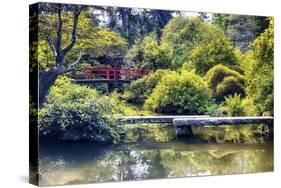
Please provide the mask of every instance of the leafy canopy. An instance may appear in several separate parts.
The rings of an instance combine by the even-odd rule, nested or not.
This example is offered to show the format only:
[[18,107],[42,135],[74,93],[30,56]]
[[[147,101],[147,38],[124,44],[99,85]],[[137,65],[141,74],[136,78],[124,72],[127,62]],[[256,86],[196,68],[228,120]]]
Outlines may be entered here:
[[224,32],[226,36],[228,36],[231,40],[235,47],[242,51],[243,53],[249,50],[248,45],[260,34],[268,27],[269,23],[267,17],[259,16],[236,15],[230,15],[226,14],[214,13],[212,16],[212,23],[216,25],[221,28]]
[[[66,65],[74,63],[77,59],[79,55],[89,55],[93,58],[97,58],[105,55],[114,58],[118,58],[121,56],[123,56],[126,51],[127,45],[126,41],[117,33],[113,32],[106,28],[98,27],[92,19],[90,14],[87,10],[83,10],[80,14],[78,21],[77,27],[77,31],[76,42],[74,46],[66,55],[64,59],[64,64]],[[51,69],[55,64],[55,57],[48,42],[51,38],[56,38],[56,32],[58,29],[57,22],[58,18],[57,14],[50,14],[40,13],[39,16],[39,28],[38,51],[38,56],[40,67],[40,69],[45,71]],[[64,11],[61,16],[62,16],[63,27],[62,34],[62,47],[66,47],[69,43],[71,36],[72,27],[73,23],[73,15],[71,11]]]
[[165,69],[170,67],[170,53],[168,45],[165,43],[158,44],[160,43],[157,40],[156,36],[153,32],[151,34],[147,36],[141,41],[140,41],[134,45],[132,47],[128,52],[125,57],[126,64],[127,64],[131,67],[142,68],[150,70]]
[[197,17],[190,17],[178,16],[170,20],[163,30],[163,33],[161,41],[162,43],[166,43],[170,48],[171,54],[171,60],[172,68],[176,69],[182,66],[182,64],[188,61],[188,58],[192,49],[198,45],[208,44],[209,42],[218,38],[223,35],[223,31],[217,27],[210,24]]
[[192,50],[190,54],[189,61],[183,65],[183,68],[188,70],[195,69],[196,73],[202,76],[205,75],[208,70],[216,65],[221,64],[226,66],[233,67],[238,66],[238,60],[237,56],[239,52],[235,50],[229,39],[223,35],[213,40],[206,44],[199,45]]
[[269,26],[260,36],[256,38],[250,46],[251,47],[251,51],[245,55],[244,60],[244,66],[246,71],[247,91],[248,96],[253,99],[254,104],[256,105],[257,109],[260,114],[267,111],[273,112],[273,76],[274,72],[273,69],[274,39],[273,18],[271,18]]

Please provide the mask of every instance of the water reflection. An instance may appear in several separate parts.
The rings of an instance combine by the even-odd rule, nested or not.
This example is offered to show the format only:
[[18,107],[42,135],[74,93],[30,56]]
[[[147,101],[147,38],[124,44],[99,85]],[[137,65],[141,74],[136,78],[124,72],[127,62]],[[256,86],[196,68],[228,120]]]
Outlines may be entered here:
[[[91,143],[69,143],[52,140],[40,140],[39,163],[39,171],[40,185],[57,185],[81,183],[106,182],[113,181],[140,180],[146,179],[211,175],[218,175],[244,173],[265,172],[273,170],[273,144],[264,140],[259,133],[260,125],[248,127],[233,127],[229,126],[213,128],[214,127],[198,128],[192,128],[195,135],[193,139],[177,139],[174,128],[170,125],[149,125],[141,124],[129,127],[124,142],[117,145],[103,146]],[[212,141],[221,140],[224,144],[217,144]],[[240,140],[248,142],[240,144]],[[225,143],[231,141],[235,143]]]
[[[178,142],[169,142],[167,143],[153,143],[131,144],[124,144],[113,147],[98,147],[94,149],[92,145],[86,146],[88,144],[71,144],[70,150],[58,152],[49,149],[47,152],[41,150],[40,171],[40,175],[41,185],[55,185],[79,183],[118,181],[148,179],[157,178],[212,175],[273,171],[273,147],[271,143],[263,144],[189,144]],[[89,150],[85,153],[88,148]]]

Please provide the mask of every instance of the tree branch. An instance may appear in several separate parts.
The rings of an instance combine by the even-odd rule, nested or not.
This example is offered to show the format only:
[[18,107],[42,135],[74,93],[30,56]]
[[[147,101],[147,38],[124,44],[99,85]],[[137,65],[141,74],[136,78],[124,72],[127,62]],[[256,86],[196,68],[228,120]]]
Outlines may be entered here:
[[[61,11],[61,4],[58,4],[58,24],[57,22],[58,26],[57,35],[55,48],[56,50],[56,58],[60,58],[62,54],[61,53],[61,49],[62,33],[62,26],[63,22],[62,24]],[[56,66],[59,67],[63,65],[59,64],[63,62],[60,61],[56,61]]]
[[52,38],[51,37],[46,35],[47,36],[45,36],[47,41],[54,56],[55,58],[57,56],[56,49]]
[[71,35],[71,41],[69,45],[63,49],[62,48],[62,52],[64,55],[75,45],[76,41],[76,35],[78,20],[81,10],[82,9],[76,8],[75,9],[75,10],[73,14],[74,14],[73,17],[73,25]]
[[72,67],[79,63],[80,63],[80,61],[83,55],[80,53],[79,56],[75,62],[69,65],[69,67]]
[[67,73],[68,72],[76,70],[75,69],[74,65],[75,67],[75,65],[80,63],[82,57],[83,57],[82,53],[80,53],[79,56],[75,62],[71,64],[66,68],[62,70],[63,73]]

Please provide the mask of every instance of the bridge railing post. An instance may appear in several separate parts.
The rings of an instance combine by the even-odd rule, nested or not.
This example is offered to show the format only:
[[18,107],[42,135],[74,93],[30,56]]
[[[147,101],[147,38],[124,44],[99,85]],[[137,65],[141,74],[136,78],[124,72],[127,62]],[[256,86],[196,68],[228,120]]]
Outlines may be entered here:
[[109,65],[107,65],[106,70],[106,79],[109,80],[110,78],[110,69]]
[[115,64],[114,69],[114,80],[117,80],[117,68]]
[[127,79],[130,80],[131,78],[131,69],[129,67],[127,70]]
[[139,68],[137,71],[137,79],[141,78],[142,74],[141,76],[141,70]]

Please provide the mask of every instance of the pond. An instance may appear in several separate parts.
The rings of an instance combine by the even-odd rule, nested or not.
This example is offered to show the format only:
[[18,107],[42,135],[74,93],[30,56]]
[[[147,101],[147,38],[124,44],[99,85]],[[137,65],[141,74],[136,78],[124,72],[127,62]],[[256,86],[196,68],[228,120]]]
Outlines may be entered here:
[[176,137],[174,129],[171,126],[155,125],[148,128],[143,125],[135,125],[129,128],[124,141],[116,145],[111,145],[103,146],[91,143],[83,142],[75,143],[50,140],[40,140],[39,165],[40,186],[53,185],[58,185],[82,183],[93,183],[119,181],[137,180],[195,176],[214,175],[233,174],[263,172],[273,171],[273,143],[269,141],[261,143],[217,143],[207,142],[203,140],[199,141],[180,139]]

